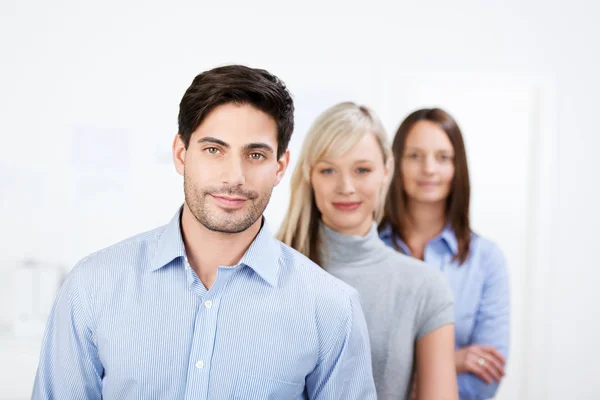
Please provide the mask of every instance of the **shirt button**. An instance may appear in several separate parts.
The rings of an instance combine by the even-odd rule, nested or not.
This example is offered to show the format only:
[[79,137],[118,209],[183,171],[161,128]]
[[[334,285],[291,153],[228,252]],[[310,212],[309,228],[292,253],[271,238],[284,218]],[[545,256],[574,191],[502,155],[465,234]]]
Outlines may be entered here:
[[202,369],[204,366],[204,362],[202,360],[198,360],[200,361],[197,361],[196,366],[198,369]]
[[212,307],[212,301],[209,300],[204,303],[206,308],[209,309]]

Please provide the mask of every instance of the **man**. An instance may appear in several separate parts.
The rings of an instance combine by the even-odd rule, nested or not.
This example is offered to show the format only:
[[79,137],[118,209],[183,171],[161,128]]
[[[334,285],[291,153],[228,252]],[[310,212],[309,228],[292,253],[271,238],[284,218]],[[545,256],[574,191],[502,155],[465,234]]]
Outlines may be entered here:
[[367,328],[356,291],[331,276],[303,256],[274,239],[262,215],[274,187],[280,182],[289,162],[288,144],[293,130],[293,102],[283,83],[266,71],[240,66],[225,66],[197,75],[180,102],[179,129],[173,144],[173,159],[178,173],[184,176],[185,202],[168,225],[134,237],[88,256],[75,266],[58,294],[46,331],[32,398],[36,399],[375,399]]

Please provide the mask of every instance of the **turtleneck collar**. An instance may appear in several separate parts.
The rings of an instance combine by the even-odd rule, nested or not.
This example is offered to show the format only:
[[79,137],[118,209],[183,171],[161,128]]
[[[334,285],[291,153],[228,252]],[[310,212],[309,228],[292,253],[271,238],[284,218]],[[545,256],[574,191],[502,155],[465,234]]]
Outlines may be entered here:
[[322,241],[321,250],[321,261],[325,269],[333,267],[340,267],[352,265],[364,265],[366,262],[373,263],[377,262],[385,258],[388,250],[384,242],[380,238],[375,221],[368,232],[365,236],[353,235],[348,235],[337,232],[321,222],[320,229]]

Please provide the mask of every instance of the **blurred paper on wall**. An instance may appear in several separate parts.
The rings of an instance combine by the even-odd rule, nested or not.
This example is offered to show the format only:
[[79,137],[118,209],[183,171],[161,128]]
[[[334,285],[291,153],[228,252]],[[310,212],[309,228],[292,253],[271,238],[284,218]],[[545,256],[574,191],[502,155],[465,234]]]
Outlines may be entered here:
[[72,248],[77,250],[77,258],[114,242],[117,236],[123,236],[114,222],[126,218],[128,211],[134,207],[134,199],[128,191],[132,184],[131,170],[133,153],[130,135],[124,129],[91,125],[80,125],[72,127],[71,136],[71,152],[70,185],[70,199],[72,206],[71,215],[74,230],[86,234],[73,237],[71,242]]
[[71,157],[74,191],[78,205],[87,201],[99,200],[103,202],[112,198],[115,201],[122,200],[115,197],[123,193],[128,182],[131,164],[132,150],[129,143],[130,139],[128,133],[116,128],[107,128],[92,126],[73,127]]
[[13,272],[14,286],[14,309],[13,332],[16,337],[41,337],[45,328],[53,303],[64,277],[65,271],[61,266],[52,263],[39,261],[32,259],[26,259],[15,263]]

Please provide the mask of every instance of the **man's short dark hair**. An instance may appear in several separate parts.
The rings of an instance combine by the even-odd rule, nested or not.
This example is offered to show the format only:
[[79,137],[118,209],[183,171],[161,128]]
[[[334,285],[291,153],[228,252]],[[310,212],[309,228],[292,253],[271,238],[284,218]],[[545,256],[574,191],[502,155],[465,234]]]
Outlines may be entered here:
[[277,122],[278,136],[277,158],[279,159],[287,149],[294,128],[294,108],[293,101],[283,82],[266,70],[250,68],[242,65],[229,65],[215,68],[197,75],[181,100],[178,121],[179,133],[187,149],[192,134],[212,110],[218,106],[229,103],[233,103],[241,105],[250,105],[272,117]]

